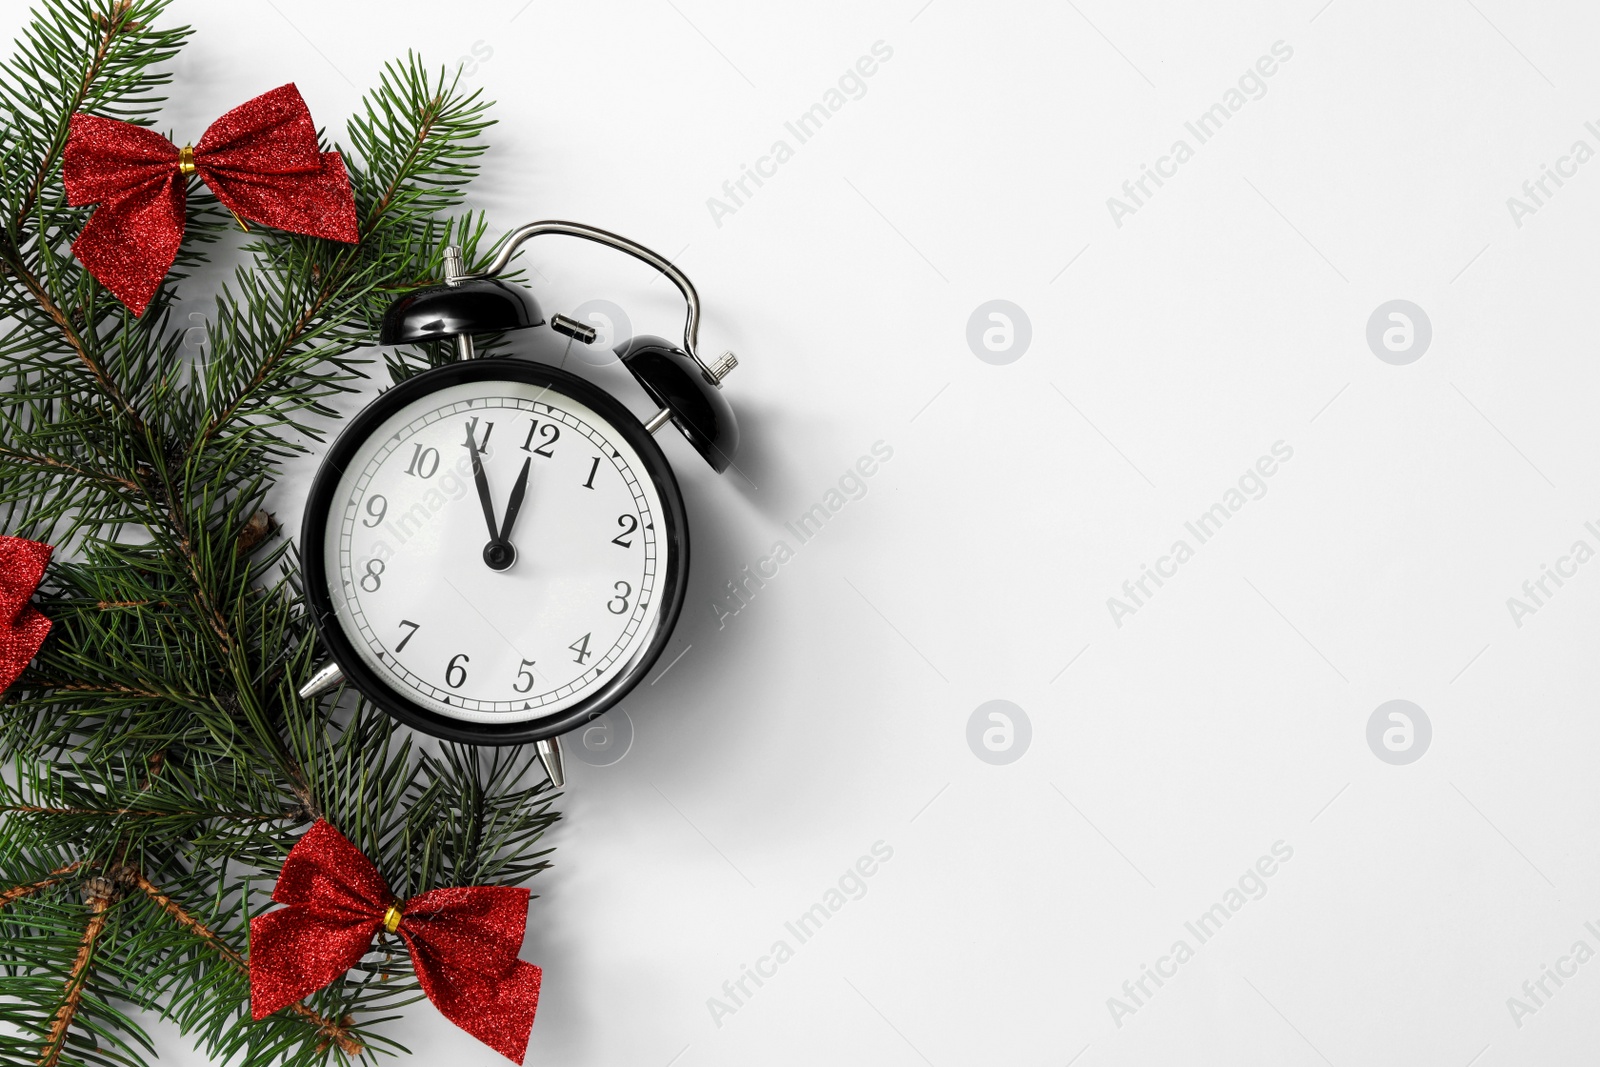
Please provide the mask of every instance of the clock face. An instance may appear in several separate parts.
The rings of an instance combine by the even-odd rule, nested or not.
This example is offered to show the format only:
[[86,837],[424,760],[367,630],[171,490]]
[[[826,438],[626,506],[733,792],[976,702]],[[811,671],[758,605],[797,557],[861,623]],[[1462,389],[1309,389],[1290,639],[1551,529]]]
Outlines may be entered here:
[[393,701],[370,691],[373,680],[429,718],[450,720],[464,730],[535,725],[586,708],[595,715],[619,697],[656,658],[676,614],[682,583],[679,549],[682,505],[664,460],[643,429],[611,400],[575,378],[533,364],[490,360],[435,370],[389,391],[339,440],[312,495],[321,541],[313,547],[309,514],[306,552],[320,551],[320,578],[339,641],[329,641],[352,680],[393,711]]

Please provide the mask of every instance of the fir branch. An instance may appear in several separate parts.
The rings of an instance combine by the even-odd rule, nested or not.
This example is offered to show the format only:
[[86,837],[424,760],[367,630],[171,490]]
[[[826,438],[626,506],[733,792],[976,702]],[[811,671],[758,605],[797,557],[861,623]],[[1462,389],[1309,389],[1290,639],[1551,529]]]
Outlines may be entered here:
[[51,872],[50,876],[27,884],[14,886],[0,893],[0,909],[3,909],[29,896],[62,883],[66,876],[73,873],[81,868],[81,863],[74,862]]
[[[249,971],[245,958],[205,925],[196,919],[138,871],[128,871],[127,882],[144,894],[183,931],[201,942],[241,973],[247,975]],[[303,1003],[295,1003],[289,1010],[315,1027],[319,1037],[336,1045],[346,1056],[357,1056],[365,1050],[364,1044],[351,1031],[351,1020],[347,1017],[336,1021],[325,1018]]]
[[132,480],[91,470],[77,464],[46,455],[32,455],[0,445],[0,457],[16,465],[41,469],[53,475],[68,475],[79,479],[96,481],[114,489],[137,492],[142,488]]
[[[134,4],[126,0],[118,0],[108,16],[97,11],[90,12],[90,21],[99,28],[99,40],[90,59],[83,69],[76,91],[68,99],[64,110],[68,116],[83,108],[90,99],[91,92],[111,56],[113,43],[123,36],[144,28],[145,24],[135,20]],[[66,124],[59,124],[26,193],[15,210],[18,224],[27,217],[38,200],[45,185],[56,173],[56,164],[66,141],[68,130]],[[52,3],[47,6],[66,22],[76,15],[64,4]],[[152,17],[165,3],[146,9]]]
[[86,902],[90,915],[68,976],[60,1005],[52,1017],[42,1053],[38,1061],[39,1067],[56,1067],[65,1046],[68,1033],[81,1005],[85,985],[88,981],[97,943],[106,926],[113,890],[108,880],[96,878],[85,883]]
[[[163,1013],[215,1061],[255,1065],[344,1063],[398,1048],[381,1026],[420,993],[407,956],[384,954],[287,1012],[251,1021],[247,969],[238,947],[302,826],[326,814],[375,861],[397,891],[530,878],[548,862],[537,842],[558,816],[529,750],[420,752],[395,721],[357,701],[302,702],[294,691],[319,654],[297,584],[292,546],[278,539],[267,501],[282,461],[328,430],[336,394],[359,386],[384,306],[398,293],[440,279],[442,244],[459,243],[474,266],[487,260],[484,218],[465,211],[463,196],[482,152],[488,104],[413,55],[389,65],[348,126],[347,166],[355,188],[361,244],[349,246],[266,230],[252,231],[243,249],[255,259],[222,288],[205,331],[207,362],[193,365],[168,319],[185,271],[200,266],[228,219],[208,193],[193,187],[178,268],[143,316],[132,318],[74,262],[68,243],[89,212],[66,205],[58,180],[70,114],[80,110],[152,126],[186,29],[159,27],[166,0],[42,0],[11,61],[0,63],[0,114],[12,130],[0,147],[0,527],[60,546],[41,599],[56,628],[37,661],[0,703],[0,751],[17,761],[0,794],[0,940],[12,948],[0,962],[0,1059],[144,1065],[153,1053],[129,1006]],[[386,353],[391,375],[403,378],[449,353]]]
[[100,389],[128,422],[127,431],[143,434],[146,429],[139,413],[125,396],[111,375],[92,352],[68,314],[61,309],[42,283],[18,258],[5,257],[8,273],[19,281],[36,303],[38,308],[58,330],[63,340]]

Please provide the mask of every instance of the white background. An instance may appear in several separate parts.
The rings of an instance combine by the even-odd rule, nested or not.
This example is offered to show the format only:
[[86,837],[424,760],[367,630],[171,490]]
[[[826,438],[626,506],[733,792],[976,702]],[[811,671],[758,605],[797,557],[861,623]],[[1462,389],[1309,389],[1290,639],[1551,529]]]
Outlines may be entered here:
[[[1506,1003],[1599,921],[1594,634],[1600,619],[1600,563],[1590,562],[1518,627],[1506,603],[1599,520],[1594,319],[1600,161],[1584,167],[1518,227],[1506,204],[1600,119],[1594,11],[1588,4],[1499,0],[1001,4],[911,0],[762,5],[703,0],[203,4],[179,0],[171,14],[200,30],[180,62],[170,124],[181,140],[245,98],[292,79],[335,134],[387,59],[416,48],[435,64],[475,57],[466,78],[500,103],[476,201],[499,231],[536,218],[572,218],[624,232],[678,259],[706,299],[705,351],[741,354],[727,387],[745,432],[738,471],[715,477],[680,439],[662,435],[687,492],[694,536],[691,593],[672,648],[625,706],[637,733],[627,757],[606,768],[571,760],[553,871],[539,877],[524,957],[545,968],[530,1064],[723,1064],[1542,1064],[1580,1061],[1600,1038],[1600,963],[1589,962],[1518,1025]],[[676,335],[682,315],[669,286],[619,257],[549,239],[525,257],[547,312],[605,298],[626,306],[637,331]],[[1106,604],[1280,440],[1294,457],[1120,628]],[[708,1006],[878,840],[894,849],[867,887],[719,1026]],[[1294,857],[1119,1027],[1106,1002],[1156,960],[1278,840]],[[1414,700],[1432,720],[1432,746],[1412,765],[1388,765],[1367,746],[1367,719],[1389,699]],[[1365,340],[1368,316],[1390,299],[1415,301],[1432,321],[1432,346],[1405,367],[1379,361]],[[1014,701],[1031,719],[1032,743],[1018,762],[992,767],[968,749],[967,719],[991,699]],[[965,340],[969,315],[995,297],[1025,309],[1033,343],[1009,366],[981,362]],[[422,1004],[396,1030],[423,1063],[503,1063]],[[808,545],[784,530],[880,439],[894,455]],[[1294,53],[1208,144],[1184,130],[1280,40]],[[807,144],[785,131],[879,40],[894,54]],[[1196,154],[1119,228],[1106,202],[1181,136]],[[747,607],[718,626],[718,590],[783,539],[798,551]],[[719,225],[706,203],[782,137],[795,155]],[[278,489],[278,517],[294,527],[310,464]],[[627,375],[611,365],[587,371],[648,415]],[[201,1061],[159,1028],[169,1063]]]

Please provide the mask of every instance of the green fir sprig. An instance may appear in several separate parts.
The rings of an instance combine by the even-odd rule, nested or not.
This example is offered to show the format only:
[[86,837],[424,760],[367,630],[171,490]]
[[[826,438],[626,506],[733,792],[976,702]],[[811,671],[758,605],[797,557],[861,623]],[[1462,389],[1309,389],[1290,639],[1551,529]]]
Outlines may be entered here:
[[[281,464],[329,431],[336,395],[359,387],[384,307],[398,294],[442,277],[441,246],[458,243],[475,269],[489,260],[484,220],[463,207],[491,119],[481,98],[413,56],[388,65],[339,143],[354,185],[362,241],[352,246],[259,229],[242,238],[246,258],[217,295],[198,362],[172,314],[181,279],[203,268],[235,223],[196,181],[191,183],[186,238],[173,275],[144,315],[135,318],[80,268],[69,248],[89,212],[66,204],[60,175],[70,116],[78,110],[154,127],[188,29],[161,26],[166,0],[41,0],[0,79],[0,532],[59,546],[39,600],[55,627],[40,656],[0,704],[0,1064],[148,1064],[157,1056],[137,1017],[151,1012],[174,1022],[213,1063],[343,1063],[400,1050],[383,1025],[421,995],[404,952],[387,938],[343,981],[260,1023],[249,1018],[247,921],[265,909],[282,860],[306,825],[325,816],[375,861],[400,896],[443,885],[522,883],[547,865],[540,838],[558,816],[532,752],[417,745],[408,730],[349,696],[309,703],[294,693],[318,658],[291,551],[265,506]],[[452,357],[447,350],[388,354],[395,379]]]

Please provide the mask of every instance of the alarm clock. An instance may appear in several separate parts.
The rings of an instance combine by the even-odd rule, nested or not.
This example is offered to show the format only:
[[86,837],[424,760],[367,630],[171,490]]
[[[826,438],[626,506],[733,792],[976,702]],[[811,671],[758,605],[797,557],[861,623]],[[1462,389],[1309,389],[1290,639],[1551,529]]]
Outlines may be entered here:
[[[671,424],[719,474],[731,464],[739,429],[721,383],[738,362],[731,351],[709,365],[697,353],[700,301],[692,282],[665,257],[621,236],[581,224],[546,220],[514,230],[483,274],[465,275],[459,248],[444,249],[445,284],[413,291],[390,305],[382,321],[380,344],[452,341],[458,360],[419,374],[385,391],[350,422],[328,450],[310,489],[300,541],[305,597],[329,659],[299,691],[306,700],[348,683],[374,704],[413,728],[450,741],[492,745],[534,743],[554,786],[565,784],[558,738],[617,705],[646,675],[667,645],[683,604],[689,569],[689,527],[682,492],[654,434]],[[614,350],[659,411],[644,422],[603,388],[553,366],[516,356],[476,357],[473,336],[545,326],[539,306],[527,291],[498,278],[524,241],[551,233],[594,241],[644,261],[676,284],[688,307],[682,346],[649,335],[625,339]],[[577,342],[593,343],[597,331],[564,315],[553,315],[548,325]]]

